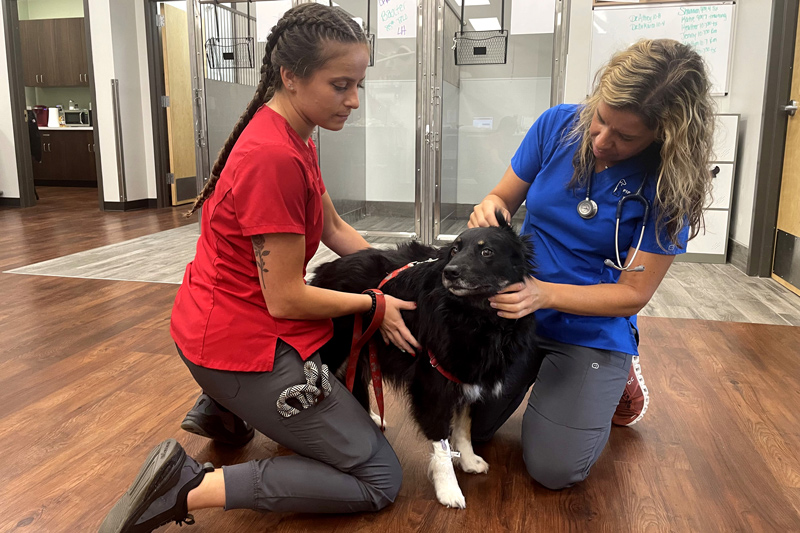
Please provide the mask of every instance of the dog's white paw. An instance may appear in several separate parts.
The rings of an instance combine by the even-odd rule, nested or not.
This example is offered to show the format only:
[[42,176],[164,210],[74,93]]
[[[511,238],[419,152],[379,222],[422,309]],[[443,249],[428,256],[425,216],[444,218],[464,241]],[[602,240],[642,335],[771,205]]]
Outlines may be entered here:
[[473,453],[471,454],[462,452],[460,458],[456,459],[456,461],[459,466],[464,472],[480,474],[487,473],[489,469],[489,464],[481,457]]
[[382,424],[380,415],[372,411],[370,411],[370,416],[373,421],[380,429],[385,430],[387,426],[385,418]]
[[466,505],[465,500],[458,483],[453,466],[453,456],[448,440],[432,441],[434,453],[431,456],[431,460],[429,466],[429,475],[433,483],[438,501],[447,507],[464,509]]
[[447,507],[454,508],[464,509],[466,506],[465,498],[459,487],[457,484],[448,484],[441,486],[438,485],[435,487],[436,491],[436,495],[439,502]]

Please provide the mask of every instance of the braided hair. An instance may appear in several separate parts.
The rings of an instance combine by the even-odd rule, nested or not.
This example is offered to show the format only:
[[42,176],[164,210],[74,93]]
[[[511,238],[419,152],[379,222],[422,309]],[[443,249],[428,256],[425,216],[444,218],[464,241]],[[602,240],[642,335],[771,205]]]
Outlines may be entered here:
[[282,89],[281,67],[291,71],[300,78],[308,78],[332,57],[324,49],[324,42],[352,43],[368,45],[364,30],[343,9],[309,2],[289,9],[272,29],[267,41],[260,71],[261,77],[254,96],[235,125],[233,130],[221,149],[211,170],[211,175],[186,216],[191,216],[212,194],[229,156],[237,140],[258,109]]

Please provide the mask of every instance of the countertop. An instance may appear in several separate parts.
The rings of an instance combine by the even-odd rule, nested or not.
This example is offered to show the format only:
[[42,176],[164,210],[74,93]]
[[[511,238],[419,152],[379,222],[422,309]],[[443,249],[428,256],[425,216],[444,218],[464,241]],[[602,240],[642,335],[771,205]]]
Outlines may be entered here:
[[39,126],[39,130],[64,130],[62,131],[76,130],[89,131],[93,130],[93,126],[73,126],[55,127]]

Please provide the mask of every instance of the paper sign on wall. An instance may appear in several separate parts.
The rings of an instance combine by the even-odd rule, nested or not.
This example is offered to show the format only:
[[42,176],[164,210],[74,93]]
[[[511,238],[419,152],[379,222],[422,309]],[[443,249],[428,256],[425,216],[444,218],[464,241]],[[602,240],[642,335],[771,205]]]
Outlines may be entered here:
[[378,0],[378,25],[377,38],[416,38],[416,29],[417,25],[416,12],[416,2],[411,0]]

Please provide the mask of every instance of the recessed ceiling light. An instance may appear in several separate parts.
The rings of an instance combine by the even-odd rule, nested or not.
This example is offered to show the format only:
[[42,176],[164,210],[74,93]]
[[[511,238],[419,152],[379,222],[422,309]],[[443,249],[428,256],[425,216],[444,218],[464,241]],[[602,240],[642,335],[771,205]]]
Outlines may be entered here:
[[484,31],[501,30],[501,26],[499,21],[497,17],[493,17],[489,18],[472,18],[468,19],[473,28],[477,31]]
[[[465,7],[471,6],[486,5],[490,5],[490,1],[488,0],[466,0]],[[461,7],[461,0],[454,0],[457,5]]]

